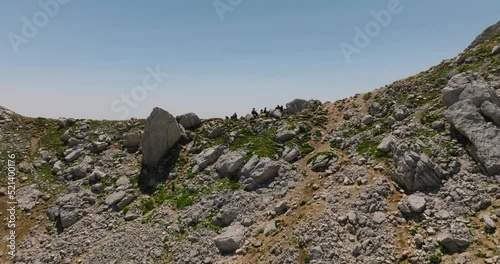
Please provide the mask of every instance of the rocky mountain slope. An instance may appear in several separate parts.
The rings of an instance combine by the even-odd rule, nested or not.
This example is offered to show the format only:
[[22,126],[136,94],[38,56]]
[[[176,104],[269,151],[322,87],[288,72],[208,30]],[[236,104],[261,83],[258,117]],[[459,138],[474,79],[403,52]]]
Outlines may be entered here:
[[[426,71],[368,93],[330,103],[297,99],[287,104],[285,113],[277,111],[254,118],[248,116],[239,120],[200,120],[193,112],[176,118],[163,109],[155,108],[147,120],[108,121],[29,118],[0,107],[0,148],[4,161],[8,153],[15,154],[19,174],[16,178],[18,208],[16,257],[11,260],[5,246],[0,247],[0,262],[5,263],[361,263],[500,263],[500,146],[500,22],[486,30],[461,54]],[[1,223],[8,223],[7,188],[0,187]],[[9,228],[3,224],[0,234],[6,246]],[[0,166],[0,175],[8,175],[6,162]],[[0,186],[7,186],[7,177],[1,176]]]

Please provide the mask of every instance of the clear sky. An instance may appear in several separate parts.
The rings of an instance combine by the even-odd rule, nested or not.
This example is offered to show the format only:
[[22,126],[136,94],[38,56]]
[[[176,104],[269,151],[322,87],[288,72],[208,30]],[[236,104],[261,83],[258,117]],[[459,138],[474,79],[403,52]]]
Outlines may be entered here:
[[[116,119],[135,117],[146,118],[154,106],[162,107],[175,115],[193,111],[204,118],[247,113],[254,107],[258,109],[283,104],[295,98],[316,99],[332,101],[375,89],[398,79],[413,75],[458,54],[484,29],[500,19],[500,0],[467,1],[463,0],[401,0],[396,9],[393,0],[360,1],[306,0],[153,0],[134,1],[114,0],[51,0],[31,1],[3,0],[0,12],[0,104],[14,111],[29,116]],[[355,45],[356,27],[366,33],[367,24],[372,31],[369,45]],[[359,50],[351,55],[349,63],[341,48],[342,42]],[[385,13],[396,11],[388,19],[378,22],[370,12]],[[150,76],[147,67],[155,71],[157,67],[163,75]],[[149,90],[141,88],[144,78],[149,86]]]

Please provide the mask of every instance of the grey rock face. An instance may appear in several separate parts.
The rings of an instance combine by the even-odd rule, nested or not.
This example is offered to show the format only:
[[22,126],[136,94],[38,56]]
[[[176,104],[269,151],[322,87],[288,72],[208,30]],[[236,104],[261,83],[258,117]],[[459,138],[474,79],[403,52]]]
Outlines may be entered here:
[[426,155],[422,153],[417,153],[409,149],[406,143],[401,143],[397,148],[394,158],[396,173],[392,174],[392,179],[407,190],[414,191],[437,188],[437,187],[441,186],[441,173],[437,165]]
[[237,250],[242,246],[244,239],[245,228],[241,224],[237,223],[229,227],[225,232],[218,236],[214,238],[215,244],[221,253],[226,254],[234,253]]
[[500,129],[490,123],[487,123],[472,100],[465,100],[454,104],[446,112],[446,117],[462,135],[468,138],[473,145],[471,148],[471,154],[484,168],[489,175],[494,175],[500,173],[500,148],[496,147],[500,144]]
[[114,205],[121,201],[125,196],[127,194],[123,191],[119,191],[119,192],[114,193],[106,197],[105,202],[108,205]]
[[165,157],[168,152],[181,138],[181,132],[175,118],[168,112],[160,108],[154,108],[154,109],[146,121],[144,132],[142,136],[142,143],[141,141],[143,156],[143,165],[149,168],[157,168],[161,159]]
[[194,113],[188,113],[177,117],[176,118],[179,124],[181,124],[184,128],[189,129],[193,129],[198,127],[201,125],[201,121],[199,117]]
[[477,107],[480,107],[483,102],[488,100],[498,104],[498,99],[495,94],[493,89],[491,89],[485,81],[481,79],[481,77],[476,74],[470,73],[462,73],[452,77],[448,83],[447,87],[442,90],[442,100],[446,106],[450,106],[459,101],[468,99],[472,99]]
[[219,158],[214,166],[220,176],[226,177],[229,176],[236,174],[243,165],[245,160],[245,154],[241,152],[238,152],[234,151],[236,152],[228,152]]
[[220,146],[209,148],[208,148],[204,150],[195,157],[195,161],[200,168],[201,169],[203,169],[212,164],[215,163],[224,152],[224,148]]
[[259,156],[253,156],[242,169],[241,173],[242,175],[242,181],[245,185],[245,190],[250,191],[255,189],[261,184],[265,182],[269,182],[273,180],[278,174],[279,170],[281,166],[279,162],[273,161],[269,158],[265,158],[259,159]]

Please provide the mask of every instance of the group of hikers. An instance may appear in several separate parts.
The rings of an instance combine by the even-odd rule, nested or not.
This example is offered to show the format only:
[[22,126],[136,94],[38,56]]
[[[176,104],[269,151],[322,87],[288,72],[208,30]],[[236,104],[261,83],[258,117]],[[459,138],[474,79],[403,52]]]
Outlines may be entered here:
[[[265,108],[260,110],[260,114],[255,108],[252,109],[251,113],[255,119],[257,117],[260,115],[267,115],[271,113],[271,110],[268,110],[267,107]],[[283,105],[277,105],[275,109],[276,110],[280,110],[281,113],[284,113],[284,109]],[[230,117],[231,121],[232,120],[237,120],[238,118],[238,116],[236,112]],[[230,119],[227,116],[226,119]]]

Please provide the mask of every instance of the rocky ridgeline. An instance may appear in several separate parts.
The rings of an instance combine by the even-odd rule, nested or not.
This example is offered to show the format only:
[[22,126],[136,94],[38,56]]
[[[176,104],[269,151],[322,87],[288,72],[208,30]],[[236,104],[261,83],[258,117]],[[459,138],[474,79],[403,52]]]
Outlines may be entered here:
[[[500,263],[500,188],[500,99],[500,28],[499,23],[486,30],[460,55],[424,72],[363,95],[357,95],[332,103],[297,99],[287,104],[284,113],[278,110],[256,117],[248,115],[238,120],[209,119],[201,120],[194,112],[175,117],[161,108],[155,108],[146,120],[107,121],[29,118],[0,107],[0,149],[17,153],[20,173],[18,179],[19,229],[25,230],[18,239],[17,263],[399,263]],[[6,189],[1,187],[0,204],[6,201]],[[8,262],[7,254],[0,249],[1,263]],[[1,229],[2,238],[8,229]]]

